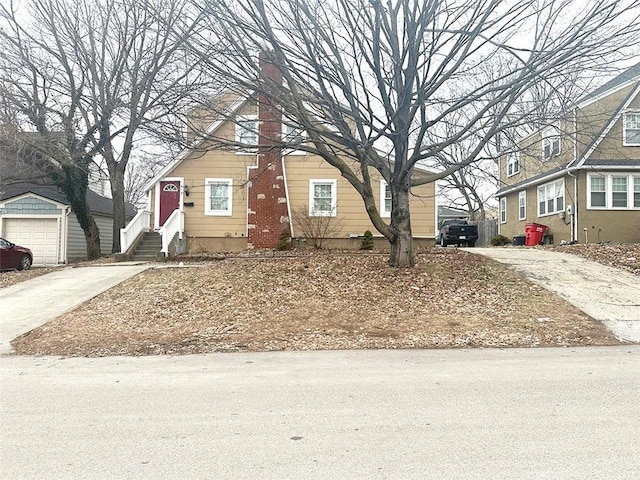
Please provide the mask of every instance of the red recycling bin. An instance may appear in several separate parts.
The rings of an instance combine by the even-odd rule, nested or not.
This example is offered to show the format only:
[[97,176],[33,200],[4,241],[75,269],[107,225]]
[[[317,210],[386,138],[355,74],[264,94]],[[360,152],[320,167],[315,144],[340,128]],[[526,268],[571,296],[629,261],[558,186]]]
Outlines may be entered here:
[[548,227],[545,225],[534,223],[529,223],[525,225],[525,246],[532,246],[539,245],[543,243],[543,237]]

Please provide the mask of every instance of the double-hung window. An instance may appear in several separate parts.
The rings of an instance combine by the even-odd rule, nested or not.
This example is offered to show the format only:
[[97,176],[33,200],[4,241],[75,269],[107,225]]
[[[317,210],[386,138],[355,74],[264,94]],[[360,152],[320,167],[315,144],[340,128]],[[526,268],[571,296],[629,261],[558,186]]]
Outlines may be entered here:
[[506,154],[507,166],[507,176],[512,176],[520,172],[519,153],[517,152],[510,152]]
[[542,136],[542,158],[544,162],[560,154],[560,135],[558,131],[555,127],[549,127],[544,130]]
[[499,210],[500,218],[500,223],[506,223],[507,219],[507,201],[506,197],[501,197],[503,198],[500,198]]
[[521,191],[518,196],[519,214],[519,220],[525,220],[526,218],[526,191]]
[[640,146],[640,112],[626,112],[623,117],[623,145],[628,146]]
[[382,217],[390,217],[392,208],[392,198],[391,189],[385,180],[380,180],[380,213]]
[[589,193],[590,207],[598,207],[605,208],[607,204],[606,201],[606,184],[607,178],[604,176],[589,176]]
[[250,153],[255,153],[257,148],[258,140],[258,123],[257,116],[253,115],[244,115],[236,118],[235,140],[238,145],[237,153],[241,154]]
[[587,183],[588,193],[588,201],[587,208],[592,209],[640,209],[640,175],[616,173],[608,174],[589,174]]
[[334,179],[311,179],[309,185],[309,216],[336,216],[337,212],[337,181]]
[[613,208],[627,208],[628,202],[628,176],[611,176],[612,194],[612,202],[611,204]]
[[228,216],[232,215],[232,179],[208,178],[205,181],[205,215],[220,216]]
[[304,129],[294,124],[283,123],[282,139],[287,149],[286,153],[290,155],[297,155],[304,154],[307,153],[297,148],[306,141],[306,133]]
[[564,211],[564,180],[558,180],[538,187],[538,216],[543,216],[553,214]]

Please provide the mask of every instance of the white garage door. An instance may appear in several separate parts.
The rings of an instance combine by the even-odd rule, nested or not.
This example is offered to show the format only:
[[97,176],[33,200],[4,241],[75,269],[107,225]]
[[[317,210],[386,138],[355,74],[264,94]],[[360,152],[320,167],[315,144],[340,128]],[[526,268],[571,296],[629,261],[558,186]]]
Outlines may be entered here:
[[58,263],[59,241],[59,228],[57,219],[22,219],[10,218],[4,220],[4,235],[7,240],[17,244],[31,249],[34,257],[33,261],[34,265],[55,265]]

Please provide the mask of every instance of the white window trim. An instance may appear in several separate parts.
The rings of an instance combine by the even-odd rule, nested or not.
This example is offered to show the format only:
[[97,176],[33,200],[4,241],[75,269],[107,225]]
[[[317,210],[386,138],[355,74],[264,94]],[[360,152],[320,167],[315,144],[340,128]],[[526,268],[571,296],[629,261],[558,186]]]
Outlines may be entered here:
[[[506,154],[506,165],[507,177],[510,177],[516,175],[520,172],[520,157],[519,152],[515,151],[514,152],[510,152]],[[511,166],[515,166],[514,167],[511,172],[509,171]]]
[[[284,123],[283,121],[282,128],[282,140],[286,143],[290,128],[293,128],[293,124],[289,123]],[[286,148],[283,154],[286,155],[307,155],[307,152],[298,149],[292,148]],[[306,139],[308,136],[306,131],[302,129],[301,136],[302,139]]]
[[[526,190],[524,190],[519,192],[518,199],[518,208],[519,220],[526,220]],[[524,214],[522,214],[522,207],[524,207]]]
[[[586,194],[587,198],[587,209],[592,210],[636,211],[640,210],[640,207],[634,207],[634,178],[640,178],[640,174],[636,174],[627,172],[612,172],[605,174],[587,174],[587,190]],[[627,177],[627,207],[613,207],[613,177]],[[592,178],[605,178],[605,206],[593,206],[591,202],[591,184]]]
[[[555,126],[551,126],[544,129],[542,135],[542,143],[541,141],[542,149],[541,156],[543,161],[548,161],[561,154],[561,141],[559,129]],[[547,157],[545,154],[545,145],[547,142],[551,142],[551,155]],[[558,143],[557,153],[553,153],[553,144],[557,141]]]
[[[538,217],[544,217],[548,216],[555,215],[564,210],[566,206],[566,197],[565,184],[564,179],[560,179],[538,186],[536,191],[537,195],[536,202],[537,200],[537,213]],[[545,211],[545,213],[540,213],[540,189],[544,187],[545,189],[553,184],[555,189],[555,185],[561,182],[561,190],[563,201],[563,205],[561,210],[558,209],[557,201],[560,196],[554,196],[554,207],[552,211]],[[548,198],[545,198],[545,208],[548,204]]]
[[[235,118],[234,131],[235,138],[235,142],[239,144],[240,142],[240,132],[241,128],[240,122],[249,121],[256,121],[256,144],[258,141],[258,115],[240,115]],[[240,155],[255,154],[257,151],[257,147],[252,148],[248,148],[236,147],[236,155]]]
[[386,200],[385,191],[388,184],[385,180],[380,180],[380,216],[384,218],[391,218],[391,210],[386,211],[386,204],[385,200]]
[[[309,179],[309,216],[313,217],[324,216],[329,216],[333,217],[337,216],[337,179]],[[323,184],[331,184],[331,192],[332,196],[331,201],[331,212],[322,212],[314,211],[314,185],[320,185]]]
[[[608,207],[608,203],[607,196],[608,198],[607,179],[607,175],[595,175],[589,174],[587,177],[587,209],[600,210],[606,210]],[[592,190],[592,178],[599,178],[604,179],[604,183],[605,205],[603,206],[592,206],[592,200],[591,196]]]
[[627,117],[630,113],[631,114],[640,116],[640,111],[636,110],[632,110],[625,112],[623,115],[623,146],[640,146],[640,141],[633,143],[627,141]]
[[500,223],[504,225],[507,221],[507,201],[506,197],[501,197],[500,199],[499,209]]
[[[204,214],[208,216],[231,216],[233,209],[232,203],[233,197],[233,182],[231,178],[205,178]],[[228,193],[228,208],[224,210],[214,210],[210,209],[211,184],[226,184],[229,186]]]

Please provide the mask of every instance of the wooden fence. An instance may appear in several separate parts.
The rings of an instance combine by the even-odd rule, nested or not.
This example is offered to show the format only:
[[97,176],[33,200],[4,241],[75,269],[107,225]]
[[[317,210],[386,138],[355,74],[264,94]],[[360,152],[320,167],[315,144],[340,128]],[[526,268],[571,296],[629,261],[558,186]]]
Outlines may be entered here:
[[482,246],[490,245],[490,240],[498,234],[498,223],[497,219],[489,219],[470,223],[478,225],[478,239],[475,245]]

